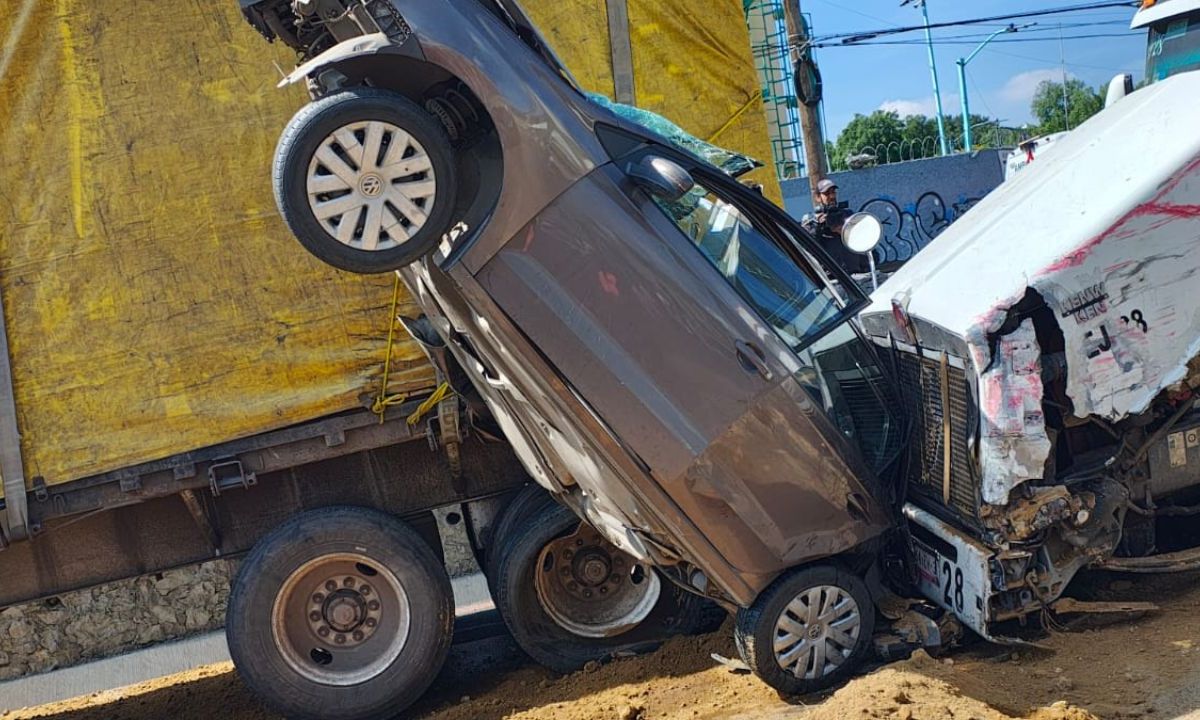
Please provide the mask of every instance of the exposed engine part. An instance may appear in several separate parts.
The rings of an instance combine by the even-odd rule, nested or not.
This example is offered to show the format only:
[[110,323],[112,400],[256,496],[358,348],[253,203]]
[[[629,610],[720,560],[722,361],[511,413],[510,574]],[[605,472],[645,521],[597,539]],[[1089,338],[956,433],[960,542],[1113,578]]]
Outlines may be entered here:
[[1002,515],[992,512],[990,519],[992,523],[998,520],[1008,539],[1016,541],[1025,540],[1050,527],[1064,521],[1076,526],[1082,526],[1089,521],[1096,499],[1086,494],[1073,494],[1064,486],[1032,488],[1031,497],[1021,498],[1011,503]]
[[1200,548],[1191,548],[1181,551],[1159,554],[1147,557],[1110,557],[1098,566],[1104,569],[1123,572],[1150,574],[1200,570]]
[[297,51],[302,62],[318,55],[338,42],[362,35],[383,32],[394,42],[401,43],[411,35],[411,29],[390,1],[386,0],[261,0],[254,2],[243,1],[242,10],[247,21],[261,34],[270,41],[279,40]]
[[1163,435],[1157,434],[1146,454],[1149,465],[1148,487],[1152,496],[1162,496],[1178,490],[1196,485],[1200,480],[1200,415],[1194,413],[1183,417]]

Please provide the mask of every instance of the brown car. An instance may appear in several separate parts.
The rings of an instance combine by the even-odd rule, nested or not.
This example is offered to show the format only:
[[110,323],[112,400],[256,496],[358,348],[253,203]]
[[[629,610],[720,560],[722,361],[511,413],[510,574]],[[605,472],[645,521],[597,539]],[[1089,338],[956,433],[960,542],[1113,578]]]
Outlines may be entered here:
[[294,4],[272,1],[247,4],[247,15],[264,33],[298,47],[306,60],[285,82],[306,81],[315,100],[293,117],[279,144],[273,178],[281,212],[305,248],[332,265],[355,272],[399,271],[425,314],[408,322],[459,393],[506,436],[534,480],[589,523],[579,533],[596,533],[657,573],[613,571],[611,556],[574,555],[587,538],[570,535],[525,562],[491,573],[493,596],[515,636],[533,654],[560,629],[603,639],[643,618],[667,581],[736,611],[738,650],[757,675],[785,693],[818,689],[846,677],[870,650],[875,608],[865,578],[876,571],[880,539],[892,523],[893,477],[904,439],[877,353],[850,321],[867,299],[791,217],[717,168],[581,93],[514,0],[333,0]]

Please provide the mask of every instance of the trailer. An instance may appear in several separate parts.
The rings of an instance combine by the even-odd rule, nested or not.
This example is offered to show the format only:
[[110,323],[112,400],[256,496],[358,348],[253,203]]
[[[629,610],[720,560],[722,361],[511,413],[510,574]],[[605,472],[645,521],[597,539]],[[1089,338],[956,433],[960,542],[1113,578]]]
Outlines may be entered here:
[[[299,701],[320,717],[366,718],[393,714],[421,695],[450,643],[454,612],[443,557],[447,544],[467,542],[493,588],[516,588],[495,598],[518,641],[535,659],[560,671],[653,646],[669,634],[702,628],[721,616],[606,542],[532,483],[494,419],[456,393],[437,345],[412,336],[402,321],[419,313],[395,276],[349,276],[297,252],[276,212],[266,172],[276,137],[304,92],[275,89],[271,68],[296,61],[284,45],[264,45],[231,2],[162,8],[148,3],[21,0],[0,18],[0,146],[7,161],[0,173],[0,456],[0,608],[219,558],[238,561],[226,626],[234,659],[251,686],[275,706]],[[685,18],[681,3],[537,3],[531,4],[589,88],[669,113],[688,130],[750,155],[768,157],[770,146],[740,4],[728,1],[702,18]],[[539,558],[565,542],[586,560],[564,569],[587,585],[571,603],[548,606],[533,580]],[[656,73],[670,59],[684,56],[725,69],[700,85],[679,67]],[[771,175],[759,171],[767,195],[779,196]],[[612,38],[591,31],[609,26]]]

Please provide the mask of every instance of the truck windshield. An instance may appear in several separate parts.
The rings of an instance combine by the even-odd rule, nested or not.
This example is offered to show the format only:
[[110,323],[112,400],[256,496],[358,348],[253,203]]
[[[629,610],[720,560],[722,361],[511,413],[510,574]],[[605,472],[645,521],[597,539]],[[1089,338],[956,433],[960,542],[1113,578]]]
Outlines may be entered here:
[[1146,78],[1151,82],[1156,82],[1176,74],[1187,71],[1200,70],[1200,12],[1190,14],[1162,21],[1151,26],[1148,35],[1148,45],[1146,67]]

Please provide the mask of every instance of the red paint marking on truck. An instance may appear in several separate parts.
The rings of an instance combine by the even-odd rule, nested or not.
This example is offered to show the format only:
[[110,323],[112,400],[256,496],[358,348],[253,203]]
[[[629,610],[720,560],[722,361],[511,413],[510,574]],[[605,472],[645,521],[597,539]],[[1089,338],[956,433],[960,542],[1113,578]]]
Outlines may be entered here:
[[1163,185],[1151,200],[1132,209],[1110,227],[1037,274],[1040,278],[1081,264],[1093,248],[1105,241],[1125,233],[1133,233],[1125,227],[1132,219],[1147,216],[1160,215],[1172,219],[1200,219],[1200,205],[1186,204],[1182,205],[1160,202],[1182,182],[1200,171],[1200,156],[1192,160],[1184,169]]

